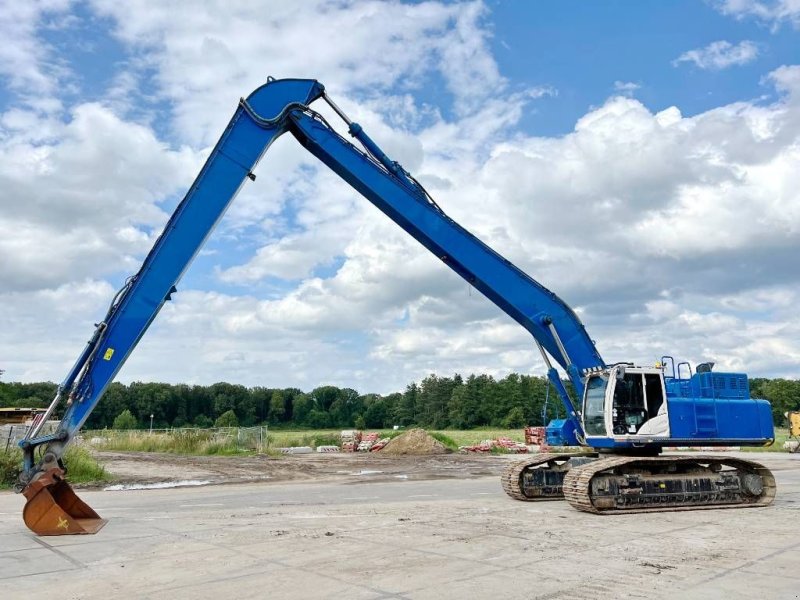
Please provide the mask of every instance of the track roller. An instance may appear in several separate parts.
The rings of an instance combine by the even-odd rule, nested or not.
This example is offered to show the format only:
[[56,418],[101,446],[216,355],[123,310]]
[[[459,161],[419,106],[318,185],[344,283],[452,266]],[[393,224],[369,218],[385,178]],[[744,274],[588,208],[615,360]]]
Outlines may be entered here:
[[767,468],[753,461],[721,456],[683,456],[634,457],[614,456],[571,468],[564,478],[563,489],[565,498],[576,509],[597,514],[615,514],[766,506],[772,503],[776,492],[775,478]]
[[596,455],[586,453],[554,454],[540,454],[534,458],[516,462],[508,466],[501,475],[501,483],[504,490],[509,496],[517,500],[526,501],[552,500],[563,499],[564,495],[562,489],[565,474],[576,463],[582,464],[587,460],[592,460]]

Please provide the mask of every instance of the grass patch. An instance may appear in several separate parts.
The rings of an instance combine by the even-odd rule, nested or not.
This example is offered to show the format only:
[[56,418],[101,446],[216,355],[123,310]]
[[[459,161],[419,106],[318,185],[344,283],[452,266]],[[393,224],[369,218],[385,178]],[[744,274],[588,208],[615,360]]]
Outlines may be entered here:
[[[118,451],[161,452],[191,455],[235,455],[259,451],[256,447],[246,448],[237,439],[236,430],[220,431],[188,429],[169,432],[125,431],[106,430],[84,433],[86,439],[93,438],[93,447],[99,450]],[[305,430],[269,430],[260,452],[275,455],[274,448],[308,446],[314,448],[324,445],[339,445],[341,430],[337,429]],[[506,437],[518,442],[524,442],[523,428],[515,429],[482,428],[471,430],[428,430],[429,434],[450,449],[456,450],[461,446],[477,445],[485,440]],[[742,447],[744,451],[758,452],[762,451],[783,452],[783,444],[788,438],[788,429],[776,428],[776,441],[771,447]],[[404,428],[399,430],[387,429],[366,429],[365,432],[377,431],[380,437],[394,438],[408,430]],[[0,465],[0,481],[4,468]]]
[[[230,432],[195,429],[187,429],[165,432],[108,430],[85,432],[84,437],[93,441],[92,446],[98,450],[115,451],[160,452],[193,455],[234,455],[258,450],[258,448],[244,449],[237,442],[235,428]],[[308,446],[314,448],[325,445],[339,445],[341,430],[337,429],[305,430],[270,430],[260,451],[269,454],[275,448]],[[522,429],[487,429],[470,430],[428,430],[430,434],[450,449],[456,450],[461,446],[477,444],[484,440],[505,437],[518,441],[525,441]],[[377,431],[380,438],[393,438],[405,432],[412,427],[397,430],[389,429],[366,429],[365,432]]]
[[451,437],[441,432],[433,431],[428,434],[441,443],[447,448],[452,451],[458,451],[459,446]]
[[103,466],[99,464],[90,451],[80,446],[72,445],[68,447],[63,459],[67,470],[66,480],[71,483],[91,483],[108,481],[112,479],[111,475],[107,472]]
[[14,485],[20,472],[22,460],[22,452],[17,449],[12,449],[7,452],[2,450],[0,453],[0,488],[8,488]]
[[295,447],[309,446],[313,448],[324,445],[339,445],[341,430],[301,430],[293,431],[287,430],[285,431],[270,431],[268,435],[268,446],[272,448]]
[[741,451],[752,452],[787,452],[784,448],[784,444],[789,438],[789,434],[788,429],[780,428],[775,428],[775,442],[770,446],[741,447]]
[[[516,441],[524,442],[524,433],[522,429],[487,429],[463,430],[428,430],[428,433],[449,448],[457,450],[459,446],[474,445],[486,439],[495,439],[499,437],[507,437]],[[268,436],[269,448],[307,446],[316,447],[320,445],[339,445],[341,430],[324,429],[326,430],[271,430]],[[389,429],[364,429],[365,432],[377,431],[380,438],[394,438],[413,427],[409,427],[397,430]]]
[[[64,456],[63,461],[67,471],[66,480],[71,483],[89,483],[109,481],[113,478],[96,460],[87,449],[79,446],[70,445]],[[22,467],[22,452],[18,449],[14,449],[7,452],[0,452],[0,488],[11,488],[16,482]]]
[[216,431],[187,429],[168,432],[124,431],[117,431],[111,430],[91,433],[93,445],[97,450],[116,451],[156,452],[193,455],[231,455],[251,452],[250,449],[240,446],[235,429],[230,431]]
[[457,446],[467,446],[476,445],[485,440],[506,437],[518,442],[524,442],[524,432],[522,428],[516,429],[499,429],[485,428],[487,429],[459,430],[429,431],[432,435],[435,433],[443,433],[453,440]]

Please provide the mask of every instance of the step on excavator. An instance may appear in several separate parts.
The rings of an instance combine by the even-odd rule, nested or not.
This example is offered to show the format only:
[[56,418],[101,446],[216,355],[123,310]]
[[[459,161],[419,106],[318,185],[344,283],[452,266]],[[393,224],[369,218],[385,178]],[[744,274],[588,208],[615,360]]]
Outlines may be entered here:
[[[106,522],[78,498],[65,479],[63,454],[163,305],[176,293],[178,281],[242,185],[255,178],[253,169],[274,140],[286,132],[441,260],[531,334],[547,368],[547,376],[567,410],[567,437],[582,451],[542,455],[510,466],[502,476],[502,486],[511,498],[527,501],[564,498],[579,510],[602,514],[673,510],[764,506],[775,497],[775,481],[769,470],[754,462],[720,456],[661,456],[664,447],[683,446],[768,445],[775,439],[769,402],[750,398],[746,374],[713,372],[711,363],[691,367],[665,356],[657,367],[644,367],[622,362],[608,364],[603,360],[576,314],[566,303],[451,219],[412,175],[383,152],[376,143],[333,102],[316,79],[270,79],[241,102],[198,175],[135,275],[129,277],[110,303],[109,309],[63,382],[45,414],[22,440],[23,466],[16,490],[28,498],[22,517],[29,528],[38,535],[95,534]],[[344,121],[355,144],[339,134],[310,104],[321,99]],[[42,434],[44,421],[64,411],[55,433]],[[574,390],[574,401],[552,362],[560,365]]]

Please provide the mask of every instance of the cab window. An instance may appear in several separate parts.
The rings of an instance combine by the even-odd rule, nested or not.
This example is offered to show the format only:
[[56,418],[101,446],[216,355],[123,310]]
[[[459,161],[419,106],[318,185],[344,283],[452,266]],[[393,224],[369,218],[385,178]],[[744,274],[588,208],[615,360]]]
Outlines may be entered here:
[[647,414],[644,394],[643,377],[641,373],[626,373],[623,379],[616,379],[614,389],[612,411],[613,432],[618,435],[635,434],[639,428],[647,419]]
[[604,409],[605,397],[605,393],[608,381],[607,377],[600,375],[589,377],[586,386],[584,409],[584,426],[586,434],[595,436],[607,434],[606,430]]

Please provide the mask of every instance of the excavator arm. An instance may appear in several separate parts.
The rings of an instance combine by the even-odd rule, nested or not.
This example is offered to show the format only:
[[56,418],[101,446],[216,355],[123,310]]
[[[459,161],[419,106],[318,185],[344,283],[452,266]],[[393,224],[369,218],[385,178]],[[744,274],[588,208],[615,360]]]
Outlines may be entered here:
[[[76,435],[165,302],[176,292],[178,281],[246,179],[256,180],[252,170],[273,141],[289,130],[300,143],[406,231],[532,334],[549,368],[548,375],[574,418],[575,410],[548,355],[565,370],[580,395],[585,376],[606,366],[577,316],[560,298],[524,273],[446,215],[414,177],[391,159],[325,95],[324,87],[316,80],[270,79],[241,103],[190,189],[169,220],[138,273],[129,278],[113,300],[107,314],[61,385],[45,416],[20,443],[25,458],[18,488],[28,499],[24,512],[25,524],[38,535],[95,533],[105,522],[79,499],[64,480],[62,456],[71,439]],[[350,135],[361,144],[362,150],[340,135],[308,105],[322,97],[348,125]],[[66,409],[54,434],[40,435],[42,424],[65,404]],[[39,460],[35,452],[43,448]]]

